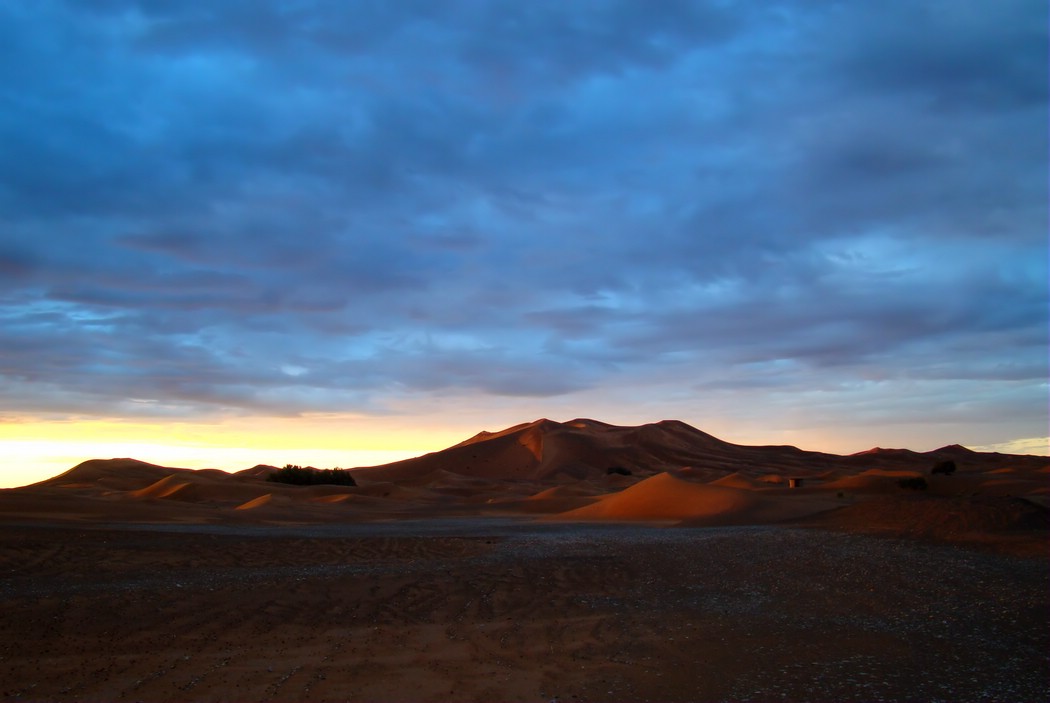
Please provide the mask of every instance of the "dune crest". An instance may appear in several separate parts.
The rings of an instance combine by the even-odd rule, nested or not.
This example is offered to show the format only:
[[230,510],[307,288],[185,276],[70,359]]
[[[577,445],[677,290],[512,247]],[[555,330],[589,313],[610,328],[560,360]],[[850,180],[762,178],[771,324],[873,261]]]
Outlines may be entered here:
[[234,509],[239,510],[251,510],[266,505],[272,501],[274,495],[268,493],[239,505]]
[[589,520],[682,520],[716,516],[744,510],[756,506],[759,500],[755,495],[736,489],[689,482],[665,472],[646,479],[620,492],[604,496],[594,503],[560,514],[561,518]]
[[142,498],[173,499],[192,500],[196,497],[193,493],[191,481],[182,480],[176,475],[170,475],[145,488],[129,492],[131,496]]
[[760,482],[750,478],[738,472],[734,472],[720,478],[710,481],[708,485],[747,490],[752,490],[760,486]]

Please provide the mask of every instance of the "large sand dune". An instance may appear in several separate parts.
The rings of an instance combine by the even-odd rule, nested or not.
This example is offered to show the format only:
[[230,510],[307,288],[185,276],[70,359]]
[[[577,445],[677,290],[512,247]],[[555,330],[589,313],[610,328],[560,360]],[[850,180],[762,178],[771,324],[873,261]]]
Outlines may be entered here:
[[[976,453],[955,444],[929,453],[878,448],[846,457],[782,446],[742,446],[725,442],[678,421],[666,421],[638,427],[623,427],[580,418],[564,424],[543,419],[494,432],[482,432],[450,448],[405,461],[353,470],[358,486],[294,486],[266,481],[276,468],[262,465],[232,473],[213,469],[196,471],[154,465],[130,459],[90,460],[36,485],[0,492],[0,515],[12,519],[156,522],[338,522],[438,516],[543,515],[550,519],[616,521],[657,521],[690,524],[762,524],[795,519],[879,497],[894,499],[917,495],[900,485],[901,479],[925,478],[928,487],[920,493],[927,499],[977,495],[1000,499],[1027,498],[1032,505],[1044,505],[1050,488],[1045,478],[1050,461],[1045,457]],[[953,475],[930,475],[934,464],[951,459],[958,468]],[[789,479],[801,480],[801,488],[788,488]]]
[[777,466],[809,470],[811,464],[819,465],[832,456],[788,447],[746,447],[725,442],[678,421],[666,421],[638,427],[622,427],[584,419],[563,423],[543,419],[497,432],[483,432],[447,450],[379,467],[358,469],[355,474],[364,477],[381,476],[390,480],[403,479],[438,469],[487,478],[541,480],[561,478],[582,479],[604,475],[609,468],[620,467],[641,475],[649,475],[672,468],[701,465],[727,471],[752,470],[773,459]]

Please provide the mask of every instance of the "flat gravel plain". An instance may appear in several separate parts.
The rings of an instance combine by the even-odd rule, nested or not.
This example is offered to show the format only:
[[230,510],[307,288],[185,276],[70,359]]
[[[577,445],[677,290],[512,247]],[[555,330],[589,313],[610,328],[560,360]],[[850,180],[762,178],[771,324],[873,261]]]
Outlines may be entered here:
[[1050,561],[909,540],[783,527],[672,528],[632,525],[563,524],[497,519],[451,519],[346,525],[292,526],[136,525],[112,526],[6,525],[0,535],[0,697],[12,701],[173,700],[382,701],[1048,701],[1050,691]]

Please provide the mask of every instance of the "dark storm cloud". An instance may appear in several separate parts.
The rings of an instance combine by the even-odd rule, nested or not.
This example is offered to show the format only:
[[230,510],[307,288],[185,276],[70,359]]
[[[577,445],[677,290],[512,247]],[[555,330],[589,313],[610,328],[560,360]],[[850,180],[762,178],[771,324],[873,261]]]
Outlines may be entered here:
[[617,384],[646,384],[671,368],[699,387],[839,383],[854,377],[1028,381],[1029,397],[1046,373],[1046,8],[1043,2],[772,4],[607,2],[187,3],[101,1],[6,4],[0,14],[0,305],[4,411],[74,413],[291,412],[360,408],[379,412],[387,395],[466,392],[539,398]]
[[996,111],[1004,107],[1042,106],[1047,98],[1046,66],[1041,57],[1046,48],[1045,8],[1034,2],[1008,2],[991,4],[973,1],[956,3],[891,4],[887,7],[870,6],[850,22],[840,37],[849,39],[849,47],[842,50],[849,75],[867,88],[874,88],[893,93],[910,92],[941,110]]

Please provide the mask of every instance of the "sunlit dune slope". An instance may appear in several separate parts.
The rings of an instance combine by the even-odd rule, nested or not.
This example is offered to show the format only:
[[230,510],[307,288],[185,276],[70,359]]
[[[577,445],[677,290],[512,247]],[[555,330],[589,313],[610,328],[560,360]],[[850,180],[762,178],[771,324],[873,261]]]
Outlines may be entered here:
[[646,479],[620,492],[604,496],[594,503],[560,514],[562,518],[589,520],[681,520],[737,513],[755,507],[760,500],[755,493],[729,488],[694,483],[677,478],[667,473],[661,473]]

